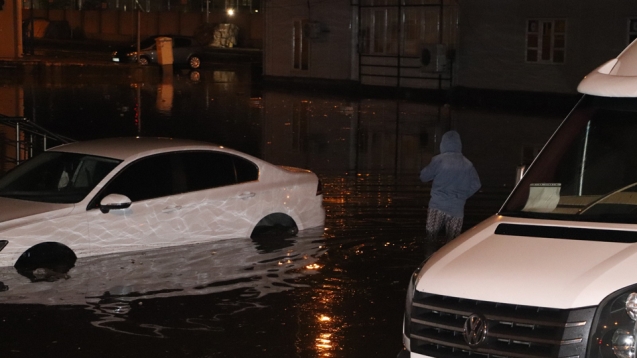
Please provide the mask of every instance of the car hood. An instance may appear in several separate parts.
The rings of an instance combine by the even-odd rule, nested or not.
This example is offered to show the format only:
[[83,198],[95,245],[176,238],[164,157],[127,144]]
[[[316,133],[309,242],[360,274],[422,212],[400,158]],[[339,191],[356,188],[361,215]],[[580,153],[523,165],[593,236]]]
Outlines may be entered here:
[[0,208],[4,208],[0,212],[0,228],[5,228],[10,221],[21,219],[28,220],[34,219],[35,215],[48,213],[52,214],[46,219],[62,216],[67,214],[74,208],[74,204],[59,204],[39,202],[0,197]]
[[[430,293],[485,301],[554,308],[575,308],[599,304],[608,294],[637,282],[633,273],[637,271],[637,244],[507,235],[494,234],[498,225],[512,219],[495,216],[463,234],[431,256],[422,269],[416,285],[417,290]],[[520,220],[513,222],[529,225],[547,225],[547,221]],[[554,226],[583,227],[581,223],[553,222]]]

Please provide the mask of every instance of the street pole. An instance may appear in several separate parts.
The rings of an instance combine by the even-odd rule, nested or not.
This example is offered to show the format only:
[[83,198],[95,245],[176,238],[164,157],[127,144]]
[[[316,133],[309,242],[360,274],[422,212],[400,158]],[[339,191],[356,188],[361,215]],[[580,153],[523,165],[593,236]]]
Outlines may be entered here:
[[140,43],[140,23],[141,17],[139,9],[139,5],[136,0],[135,5],[135,6],[137,13],[137,22],[136,33],[137,31],[136,37],[137,35],[136,41],[137,61],[139,65],[139,63],[141,59],[140,52],[141,54]]
[[34,0],[31,0],[30,11],[30,21],[29,42],[29,48],[28,50],[30,55],[34,55],[34,28],[35,24],[34,19]]

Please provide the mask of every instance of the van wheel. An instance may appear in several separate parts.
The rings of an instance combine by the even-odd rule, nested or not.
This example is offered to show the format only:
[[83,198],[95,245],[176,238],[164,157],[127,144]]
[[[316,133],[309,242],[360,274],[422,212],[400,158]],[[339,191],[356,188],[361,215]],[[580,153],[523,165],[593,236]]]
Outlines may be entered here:
[[149,65],[149,59],[145,57],[141,57],[138,62],[140,65],[144,66]]
[[68,278],[67,274],[75,265],[77,258],[75,254],[71,249],[64,245],[56,242],[45,242],[36,245],[30,248],[19,257],[14,266],[18,273],[28,278],[33,282],[42,281],[55,281],[61,278]]

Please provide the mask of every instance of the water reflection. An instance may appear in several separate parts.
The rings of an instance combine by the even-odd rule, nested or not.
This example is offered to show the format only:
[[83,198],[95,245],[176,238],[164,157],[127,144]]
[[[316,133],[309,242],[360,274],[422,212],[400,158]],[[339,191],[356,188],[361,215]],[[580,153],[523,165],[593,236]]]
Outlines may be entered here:
[[[303,237],[275,242],[233,241],[233,245],[209,247],[194,252],[187,248],[156,253],[164,264],[158,265],[152,256],[111,256],[98,260],[79,263],[66,280],[50,283],[29,284],[19,276],[5,282],[7,302],[81,305],[91,311],[91,323],[101,329],[143,336],[166,337],[172,332],[227,332],[228,342],[212,356],[232,356],[244,329],[250,329],[252,345],[243,348],[255,356],[349,357],[395,355],[400,345],[400,328],[407,277],[423,257],[422,242],[429,186],[419,182],[417,173],[438,151],[440,137],[447,129],[455,128],[462,134],[464,153],[475,164],[484,185],[481,191],[467,202],[465,221],[467,228],[497,210],[515,182],[516,167],[530,159],[557,126],[565,112],[550,116],[446,106],[423,98],[415,101],[334,96],[307,91],[287,91],[261,88],[250,81],[250,69],[231,67],[210,70],[174,72],[170,83],[164,83],[161,76],[120,78],[96,75],[61,79],[57,82],[2,82],[7,88],[0,97],[0,114],[17,108],[49,129],[79,139],[129,135],[166,136],[205,140],[237,149],[277,164],[309,168],[318,174],[322,181],[327,217],[325,231],[306,241]],[[15,95],[8,106],[6,94]],[[80,280],[85,286],[71,284]]]
[[11,116],[25,116],[54,132],[78,139],[136,135],[177,137],[205,140],[243,151],[274,163],[308,168],[325,175],[350,176],[354,185],[362,184],[368,174],[394,176],[395,182],[417,183],[416,173],[438,152],[440,136],[451,127],[462,133],[464,154],[476,165],[485,186],[510,187],[514,184],[517,166],[529,162],[560,121],[564,113],[556,113],[554,117],[450,107],[446,104],[435,102],[352,98],[298,91],[294,92],[263,89],[251,81],[250,67],[230,66],[198,71],[182,70],[123,78],[97,73],[78,77],[45,78],[43,82],[3,82],[0,113]]
[[317,273],[320,267],[316,261],[325,251],[322,228],[303,230],[297,237],[282,239],[270,238],[264,241],[257,241],[250,239],[233,239],[200,244],[124,254],[115,254],[79,259],[75,267],[68,272],[68,277],[54,282],[41,282],[31,283],[28,278],[21,276],[12,268],[0,268],[3,280],[8,289],[0,293],[0,303],[60,305],[86,305],[99,318],[91,323],[95,326],[130,334],[153,335],[162,335],[162,331],[168,329],[215,329],[213,325],[191,317],[182,317],[183,326],[150,324],[150,322],[131,322],[130,318],[145,300],[180,296],[207,295],[233,291],[243,298],[235,307],[221,302],[226,314],[252,308],[259,308],[258,299],[266,295],[306,286],[298,283],[300,277]]

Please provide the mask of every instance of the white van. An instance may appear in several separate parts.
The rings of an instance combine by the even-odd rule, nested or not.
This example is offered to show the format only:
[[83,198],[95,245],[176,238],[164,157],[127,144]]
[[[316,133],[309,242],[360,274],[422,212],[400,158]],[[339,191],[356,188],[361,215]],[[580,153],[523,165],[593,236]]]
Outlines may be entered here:
[[407,293],[403,338],[405,348],[398,357],[483,357],[492,358],[509,357],[526,358],[543,357],[586,358],[635,357],[637,336],[637,46],[634,42],[616,58],[599,67],[585,78],[577,88],[583,97],[554,134],[530,167],[498,213],[463,234],[429,257],[413,275]]

